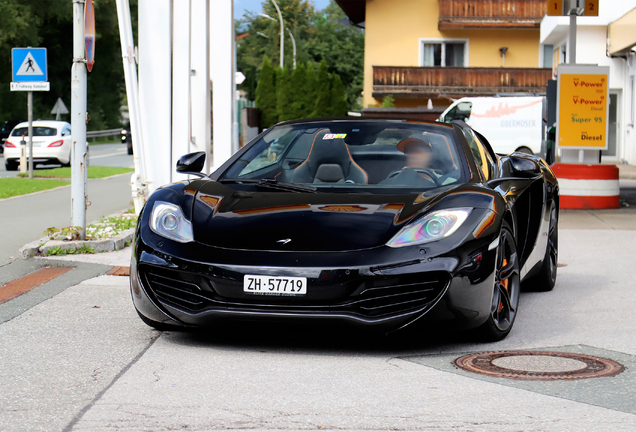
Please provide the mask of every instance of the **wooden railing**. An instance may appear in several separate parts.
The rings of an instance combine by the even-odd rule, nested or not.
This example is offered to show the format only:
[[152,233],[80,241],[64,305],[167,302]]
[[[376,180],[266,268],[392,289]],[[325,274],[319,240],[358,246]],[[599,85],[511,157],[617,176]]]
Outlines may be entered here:
[[547,1],[543,0],[439,0],[439,16],[438,29],[483,28],[539,28],[542,17],[546,14]]
[[552,69],[524,68],[421,67],[373,66],[373,97],[381,97],[390,94],[396,97],[437,97],[441,95],[448,96],[487,95],[499,93],[545,93],[548,80],[552,78]]

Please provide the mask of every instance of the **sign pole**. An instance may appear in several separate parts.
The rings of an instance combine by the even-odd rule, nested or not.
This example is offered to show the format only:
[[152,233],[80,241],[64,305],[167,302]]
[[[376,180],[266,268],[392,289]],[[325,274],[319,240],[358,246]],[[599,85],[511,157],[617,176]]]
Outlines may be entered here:
[[86,217],[86,189],[87,175],[86,158],[87,154],[86,131],[87,97],[87,75],[85,55],[84,10],[84,0],[73,0],[73,60],[71,76],[71,123],[72,127],[71,174],[71,226],[80,227],[80,239],[85,241]]
[[29,178],[33,179],[34,176],[33,171],[34,168],[33,163],[33,131],[32,127],[33,119],[33,92],[29,90],[27,95],[28,103],[28,150],[29,148],[28,164]]

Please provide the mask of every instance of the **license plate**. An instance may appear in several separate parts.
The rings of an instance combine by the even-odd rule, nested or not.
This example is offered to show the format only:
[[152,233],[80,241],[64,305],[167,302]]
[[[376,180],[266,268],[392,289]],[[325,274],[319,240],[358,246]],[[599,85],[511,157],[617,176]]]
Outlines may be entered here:
[[265,295],[285,295],[294,296],[307,294],[307,279],[302,277],[269,276],[251,275],[245,275],[243,290],[246,293]]

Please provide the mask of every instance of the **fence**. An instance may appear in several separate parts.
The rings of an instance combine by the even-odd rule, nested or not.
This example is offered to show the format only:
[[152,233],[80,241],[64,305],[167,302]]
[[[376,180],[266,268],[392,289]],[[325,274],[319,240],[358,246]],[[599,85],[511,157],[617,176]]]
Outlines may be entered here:
[[117,137],[121,136],[121,132],[123,128],[115,128],[117,129],[113,129],[98,131],[88,131],[86,134],[87,139],[92,138],[93,142],[94,141],[98,138],[114,136],[118,136]]

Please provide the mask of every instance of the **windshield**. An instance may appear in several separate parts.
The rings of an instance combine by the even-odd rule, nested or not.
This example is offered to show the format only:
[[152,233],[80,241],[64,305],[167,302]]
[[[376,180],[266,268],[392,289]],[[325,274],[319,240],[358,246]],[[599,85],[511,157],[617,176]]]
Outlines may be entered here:
[[[48,127],[33,127],[33,136],[50,137],[57,136],[57,129]],[[28,128],[26,127],[15,128],[11,135],[14,136],[28,136]]]
[[273,179],[279,183],[309,184],[319,190],[348,191],[353,188],[372,193],[404,193],[408,191],[421,191],[458,183],[464,182],[459,155],[460,147],[453,128],[445,125],[410,123],[398,121],[330,121],[278,126],[273,128],[235,161],[221,177],[219,181],[240,183],[240,180]]

